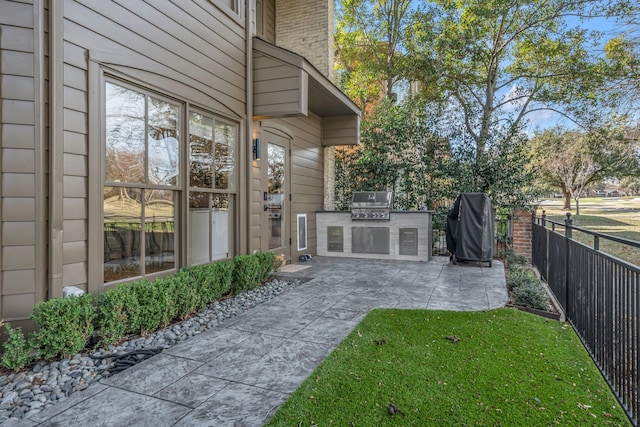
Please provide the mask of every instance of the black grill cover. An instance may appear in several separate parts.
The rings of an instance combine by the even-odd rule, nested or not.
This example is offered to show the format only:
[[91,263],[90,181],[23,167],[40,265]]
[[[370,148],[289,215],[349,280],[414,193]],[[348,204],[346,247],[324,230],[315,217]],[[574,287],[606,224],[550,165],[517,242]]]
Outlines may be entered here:
[[490,199],[486,193],[461,193],[448,213],[447,218],[446,238],[448,251],[459,260],[490,262],[493,258],[494,238],[494,223],[495,213]]

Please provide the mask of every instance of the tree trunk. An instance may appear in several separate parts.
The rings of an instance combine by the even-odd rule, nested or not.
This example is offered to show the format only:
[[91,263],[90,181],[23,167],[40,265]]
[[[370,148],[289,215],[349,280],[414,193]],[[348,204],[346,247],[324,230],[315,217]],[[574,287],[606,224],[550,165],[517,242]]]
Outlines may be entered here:
[[570,210],[571,208],[571,195],[569,191],[567,191],[563,190],[564,204],[563,209]]
[[576,204],[576,212],[575,216],[580,215],[579,206],[579,197],[577,197],[575,198]]

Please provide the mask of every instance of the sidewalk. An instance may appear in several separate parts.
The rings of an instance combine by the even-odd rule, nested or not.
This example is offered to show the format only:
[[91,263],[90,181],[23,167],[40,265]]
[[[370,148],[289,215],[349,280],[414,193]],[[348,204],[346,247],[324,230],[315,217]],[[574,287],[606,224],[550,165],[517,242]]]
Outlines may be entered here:
[[312,279],[291,290],[135,366],[69,397],[61,403],[15,425],[34,426],[262,426],[287,398],[373,307],[469,311],[497,308],[506,305],[507,297],[503,264],[494,260],[491,268],[473,263],[453,265],[444,257],[436,257],[427,263],[317,257],[306,263],[286,266],[280,277]]

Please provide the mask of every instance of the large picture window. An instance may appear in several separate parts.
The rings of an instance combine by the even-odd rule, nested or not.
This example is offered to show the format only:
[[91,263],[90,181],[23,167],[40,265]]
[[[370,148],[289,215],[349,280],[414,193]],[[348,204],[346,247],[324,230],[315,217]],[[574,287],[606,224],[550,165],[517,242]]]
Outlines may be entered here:
[[180,142],[181,105],[144,92],[107,81],[105,88],[105,130],[106,134],[105,155],[105,182],[103,194],[104,230],[104,282],[111,282],[160,272],[176,268],[175,257],[176,251],[175,242],[176,204],[180,181]]
[[[103,191],[104,237],[104,282],[109,283],[170,271],[181,267],[178,254],[186,254],[190,264],[204,263],[233,256],[233,221],[236,184],[236,156],[238,133],[238,124],[202,111],[190,111],[189,105],[149,91],[114,80],[105,82],[105,171]],[[188,218],[179,222],[180,206],[188,206]],[[183,161],[189,171],[180,170]],[[187,131],[183,131],[184,123],[188,125]],[[186,240],[186,247],[178,246]]]

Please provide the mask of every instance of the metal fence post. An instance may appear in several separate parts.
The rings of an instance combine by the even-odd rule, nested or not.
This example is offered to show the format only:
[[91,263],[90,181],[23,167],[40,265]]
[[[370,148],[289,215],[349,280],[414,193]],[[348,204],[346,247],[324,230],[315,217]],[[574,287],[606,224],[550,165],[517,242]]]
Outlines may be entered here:
[[546,211],[544,210],[542,210],[542,221],[541,225],[544,227],[546,227]]
[[570,257],[569,242],[572,238],[572,230],[571,228],[573,220],[571,218],[571,213],[567,211],[566,215],[567,219],[565,221],[565,305],[566,303],[565,312],[568,318],[570,315],[570,298],[569,285],[570,281],[569,277],[570,265]]

